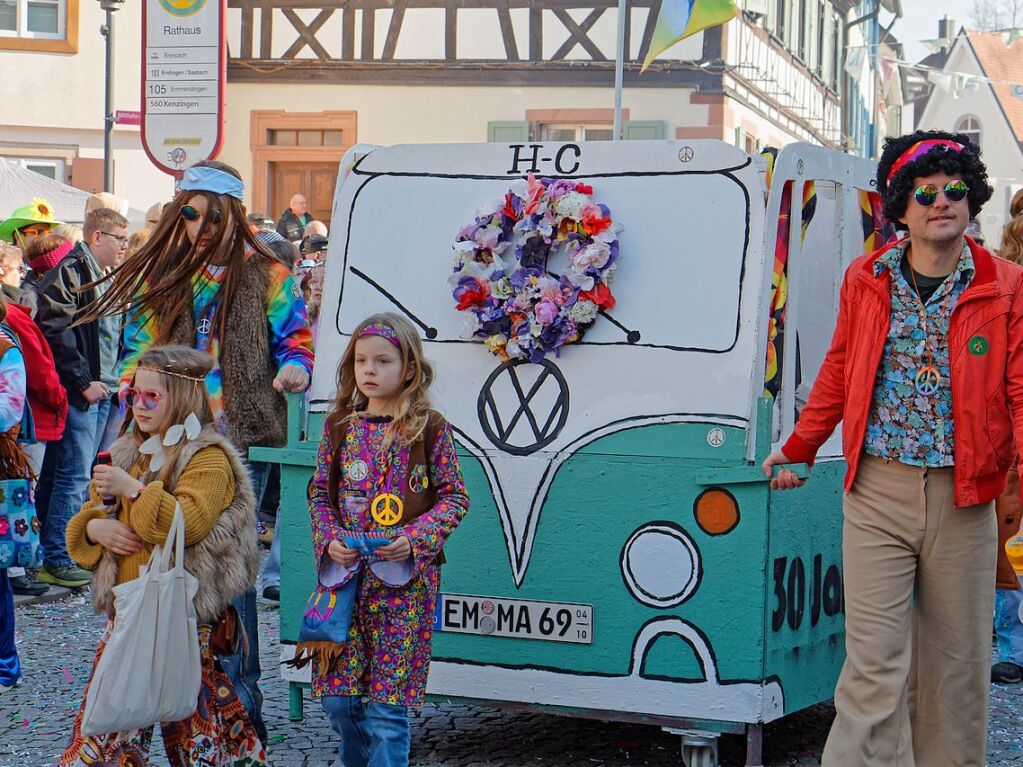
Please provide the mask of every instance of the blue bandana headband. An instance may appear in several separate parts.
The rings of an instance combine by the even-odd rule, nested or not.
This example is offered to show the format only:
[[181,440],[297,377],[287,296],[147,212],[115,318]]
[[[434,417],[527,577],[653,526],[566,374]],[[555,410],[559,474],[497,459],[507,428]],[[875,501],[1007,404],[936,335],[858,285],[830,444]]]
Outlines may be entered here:
[[221,195],[229,195],[243,202],[243,182],[233,175],[213,167],[201,166],[194,166],[185,170],[180,186],[181,191],[205,191]]

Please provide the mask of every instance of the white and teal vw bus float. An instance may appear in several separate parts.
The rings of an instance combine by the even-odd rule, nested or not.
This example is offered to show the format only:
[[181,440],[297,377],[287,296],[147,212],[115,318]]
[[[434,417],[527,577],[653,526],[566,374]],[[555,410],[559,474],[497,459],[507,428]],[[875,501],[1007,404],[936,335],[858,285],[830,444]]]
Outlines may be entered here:
[[[771,493],[758,464],[795,421],[799,396],[811,385],[832,333],[842,270],[865,247],[859,193],[870,188],[873,167],[862,160],[807,145],[788,146],[778,157],[767,203],[764,162],[720,141],[632,141],[620,143],[402,146],[360,150],[336,195],[324,301],[308,415],[300,397],[292,397],[287,448],[253,450],[253,458],[283,463],[281,632],[285,642],[294,642],[314,574],[305,492],[324,415],[334,395],[336,365],[355,325],[373,311],[400,311],[417,325],[437,373],[434,403],[454,425],[473,506],[447,548],[429,688],[435,699],[512,705],[568,715],[651,723],[681,734],[686,764],[715,765],[719,733],[747,733],[749,766],[761,764],[762,725],[829,698],[844,656],[840,544],[841,462],[838,435],[826,446],[807,488],[786,494]],[[456,232],[527,174],[584,180],[618,223],[622,259],[613,284],[618,304],[576,343],[538,363],[500,361],[480,342],[465,340],[448,281]],[[800,215],[790,221],[789,291],[778,402],[763,395],[772,277],[784,194],[799,212],[804,184],[815,182],[817,208],[802,233]],[[303,678],[291,671],[293,716],[301,717]]]

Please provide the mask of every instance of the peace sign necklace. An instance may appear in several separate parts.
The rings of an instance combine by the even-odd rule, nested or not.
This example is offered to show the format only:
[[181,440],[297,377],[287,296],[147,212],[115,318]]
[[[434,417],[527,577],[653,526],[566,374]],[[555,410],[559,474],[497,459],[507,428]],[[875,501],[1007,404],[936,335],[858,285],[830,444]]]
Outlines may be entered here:
[[[914,268],[907,252],[906,257],[909,261],[910,273],[918,304],[918,312],[923,332],[925,336],[924,341],[926,346],[927,364],[920,367],[914,378],[915,389],[921,396],[932,396],[937,392],[942,381],[942,377],[938,369],[934,364],[934,351],[927,328],[927,313],[925,303],[922,298],[918,287]],[[943,314],[951,297],[952,291],[951,286],[943,299],[939,314]]]
[[[403,499],[393,492],[392,480],[394,475],[395,449],[397,445],[393,442],[385,449],[378,449],[373,456],[373,463],[377,473],[375,484],[375,494],[370,507],[371,514],[374,521],[385,527],[393,526],[401,520],[403,509]],[[366,432],[364,415],[358,414],[354,418],[355,424],[354,444],[347,445],[350,449],[349,459],[354,458],[354,450],[361,446]],[[368,468],[362,459],[346,461],[351,478],[358,481],[366,478]]]

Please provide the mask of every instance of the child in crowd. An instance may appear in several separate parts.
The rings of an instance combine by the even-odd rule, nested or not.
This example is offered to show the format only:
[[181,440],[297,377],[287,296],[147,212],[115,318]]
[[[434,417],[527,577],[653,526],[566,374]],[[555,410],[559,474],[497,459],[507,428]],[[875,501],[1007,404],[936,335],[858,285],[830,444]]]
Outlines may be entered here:
[[[24,412],[26,395],[26,374],[24,360],[14,333],[6,323],[0,323],[0,479],[18,479],[30,476],[28,459],[17,439]],[[15,645],[14,623],[15,619],[13,596],[7,569],[12,562],[4,561],[13,557],[13,543],[9,543],[0,554],[7,554],[0,557],[0,695],[20,682],[22,676],[20,660]],[[0,322],[6,316],[7,306],[5,300],[0,296]],[[4,538],[12,539],[9,530],[4,530]],[[5,514],[2,522],[9,524]]]
[[[325,422],[309,499],[316,559],[319,567],[340,566],[346,578],[360,578],[346,643],[313,655],[313,692],[320,697],[333,729],[341,736],[340,756],[345,767],[396,767],[409,765],[410,739],[408,707],[422,705],[430,662],[433,613],[440,582],[441,548],[469,507],[449,424],[429,406],[428,391],[434,376],[413,326],[395,314],[376,314],[357,325],[339,365],[337,399]],[[346,544],[345,538],[383,536],[391,541],[367,558]]]
[[[108,635],[115,621],[113,586],[138,578],[140,566],[146,566],[154,546],[165,542],[178,504],[185,518],[185,567],[199,582],[194,601],[199,627],[202,679],[196,711],[189,719],[160,725],[167,757],[172,767],[191,767],[198,764],[265,766],[264,749],[230,680],[215,662],[210,634],[233,600],[253,585],[259,563],[253,520],[255,512],[252,485],[238,452],[215,427],[204,381],[214,362],[211,356],[184,346],[157,346],[140,355],[131,387],[123,391],[133,419],[111,448],[112,466],[96,465],[86,505],[67,525],[67,545],[72,556],[81,567],[94,570],[92,589],[95,608],[109,616]],[[101,764],[146,765],[154,728],[95,736],[81,735],[82,708],[76,718],[72,738],[59,763],[60,767]],[[104,652],[105,636],[97,648],[96,663]],[[104,506],[103,497],[117,499],[113,506]]]

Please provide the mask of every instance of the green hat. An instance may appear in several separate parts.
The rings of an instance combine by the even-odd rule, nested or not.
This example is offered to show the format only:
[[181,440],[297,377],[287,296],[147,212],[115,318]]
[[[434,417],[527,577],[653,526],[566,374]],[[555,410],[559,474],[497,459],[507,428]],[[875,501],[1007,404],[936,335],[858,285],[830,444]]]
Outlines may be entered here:
[[48,224],[52,226],[56,226],[62,223],[53,217],[53,207],[44,199],[36,198],[29,204],[15,209],[9,218],[0,223],[0,239],[9,242],[14,242],[14,235],[15,231],[31,224]]

